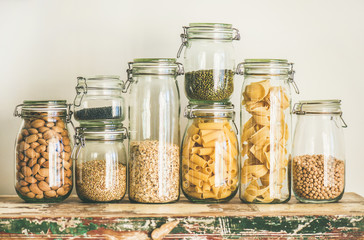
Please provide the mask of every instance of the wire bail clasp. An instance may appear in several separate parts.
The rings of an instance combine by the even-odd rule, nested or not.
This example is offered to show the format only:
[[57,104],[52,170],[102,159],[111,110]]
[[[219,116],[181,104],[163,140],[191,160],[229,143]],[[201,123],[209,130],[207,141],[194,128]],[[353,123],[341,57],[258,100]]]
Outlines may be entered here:
[[[74,101],[74,106],[78,107],[81,106],[81,103],[85,94],[87,94],[87,87],[86,78],[82,77],[77,77],[77,81],[78,81],[77,85],[75,89],[76,89],[76,95]],[[79,96],[80,94],[81,96],[78,103],[76,103],[76,101]]]
[[187,29],[190,27],[183,26],[183,32],[180,36],[181,38],[181,42],[182,42],[180,47],[177,53],[177,58],[179,58],[181,54],[184,47],[187,46]]
[[132,66],[134,62],[128,62],[128,69],[126,70],[127,74],[127,79],[124,83],[123,81],[123,87],[122,91],[123,93],[127,93],[127,92],[130,87],[130,86],[133,82],[132,70]]
[[16,106],[13,114],[14,117],[21,117],[22,115],[18,110],[19,108],[23,106],[23,104],[20,104]]
[[300,94],[299,88],[298,87],[295,81],[294,82],[294,78],[295,70],[293,70],[293,65],[291,62],[290,67],[290,69],[288,78],[288,82],[291,83],[294,89],[297,94]]

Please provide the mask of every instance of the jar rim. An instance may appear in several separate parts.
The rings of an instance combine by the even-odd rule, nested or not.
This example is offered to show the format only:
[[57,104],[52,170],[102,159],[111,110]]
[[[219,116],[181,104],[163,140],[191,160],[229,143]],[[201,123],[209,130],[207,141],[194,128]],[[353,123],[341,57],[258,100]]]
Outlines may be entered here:
[[87,80],[92,80],[90,81],[97,80],[120,80],[120,76],[116,75],[89,75],[91,76],[82,77],[85,78]]
[[203,27],[208,28],[223,28],[232,29],[232,24],[222,23],[190,23],[189,26],[189,28],[200,28],[198,27],[205,28]]
[[135,58],[133,61],[134,64],[141,63],[153,63],[164,64],[162,63],[169,64],[175,64],[177,63],[177,59],[175,58]]
[[304,100],[300,101],[294,105],[293,109],[293,113],[298,115],[313,114],[342,114],[341,107],[341,100],[337,99],[327,99],[323,100]]
[[237,73],[243,75],[289,75],[294,73],[293,67],[293,63],[290,62],[286,59],[268,59],[270,58],[264,59],[261,58],[257,59],[245,59],[244,62],[239,63],[237,67]]
[[[189,119],[194,118],[202,117],[211,118],[234,118],[235,115],[234,106],[231,102],[223,104],[224,103],[206,104],[191,104],[186,106],[184,115]],[[208,115],[208,114],[212,114],[213,115]]]

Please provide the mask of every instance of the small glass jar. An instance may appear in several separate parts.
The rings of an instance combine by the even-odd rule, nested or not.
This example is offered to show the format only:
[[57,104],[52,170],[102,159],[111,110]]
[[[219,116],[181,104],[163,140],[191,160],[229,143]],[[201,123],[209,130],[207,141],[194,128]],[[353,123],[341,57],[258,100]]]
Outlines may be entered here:
[[[241,180],[240,199],[246,203],[280,203],[287,202],[290,198],[291,194],[290,189],[290,170],[289,161],[290,157],[291,115],[290,111],[291,97],[291,92],[289,83],[294,83],[293,78],[293,64],[286,61],[288,60],[268,59],[248,59],[243,63],[239,64],[238,71],[244,75],[244,83],[242,88],[241,101],[241,142],[242,146],[241,159]],[[297,94],[298,92],[297,86],[294,84]]]
[[296,197],[300,202],[309,203],[321,203],[336,202],[341,199],[344,193],[345,181],[345,156],[343,127],[348,127],[342,119],[341,100],[314,100],[310,101],[301,101],[294,106],[293,113],[297,115],[297,122],[294,135],[292,156],[293,155],[292,165],[293,191]]
[[74,118],[83,126],[93,126],[98,125],[102,126],[107,125],[118,125],[125,119],[124,108],[125,110],[124,101],[122,94],[123,84],[119,76],[98,75],[91,77],[78,77],[77,79],[78,83],[76,87],[76,95],[74,101]]
[[168,203],[178,201],[180,192],[179,183],[180,130],[180,100],[176,77],[183,73],[181,64],[177,63],[175,59],[135,59],[133,63],[129,63],[128,80],[126,83],[127,88],[130,84],[129,119],[129,133],[130,137],[129,146],[129,198],[132,202],[149,203]]
[[[64,100],[58,100],[56,101],[25,101],[16,107],[14,115],[23,119],[16,142],[15,151],[16,161],[15,188],[18,196],[27,202],[59,202],[64,200],[70,195],[72,188],[72,162],[71,153],[72,147],[67,128],[67,124],[71,118],[69,107]],[[21,108],[20,113],[17,108]]]
[[85,202],[96,202],[100,203],[107,202],[118,202],[122,200],[125,195],[127,187],[127,165],[126,150],[123,142],[127,137],[127,132],[125,128],[110,126],[106,126],[102,127],[96,126],[97,127],[77,128],[75,137],[76,143],[74,154],[74,158],[76,162],[76,187],[77,193],[80,199]]
[[184,46],[187,46],[184,52],[185,84],[184,82],[186,96],[192,104],[208,104],[216,102],[228,102],[233,92],[234,88],[235,61],[233,44],[233,40],[240,40],[240,35],[238,29],[232,28],[232,24],[212,23],[192,23],[187,27],[183,27],[185,33],[181,34],[182,44],[178,52],[177,57],[179,58]]
[[239,152],[238,147],[237,130],[234,121],[235,113],[231,104],[223,105],[216,104],[214,105],[188,105],[184,114],[188,118],[188,122],[182,144],[182,189],[185,196],[192,202],[207,203],[227,202],[235,196],[238,190],[238,176],[239,169],[238,158]]

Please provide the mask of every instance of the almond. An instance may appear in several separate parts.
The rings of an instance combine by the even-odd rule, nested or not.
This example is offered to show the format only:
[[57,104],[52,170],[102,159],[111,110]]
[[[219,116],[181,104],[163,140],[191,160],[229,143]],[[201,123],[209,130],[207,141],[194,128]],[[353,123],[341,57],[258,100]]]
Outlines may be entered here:
[[47,149],[46,145],[41,145],[37,147],[36,146],[35,151],[38,153],[45,152]]
[[63,187],[61,187],[56,191],[58,195],[63,196],[67,194],[67,193]]
[[45,180],[45,177],[43,177],[38,174],[36,174],[35,177],[38,181],[42,181]]
[[71,187],[72,183],[73,182],[69,179],[71,178],[66,177],[64,179],[64,184],[66,185],[70,185]]
[[41,133],[37,133],[38,139],[41,138],[43,138],[43,134]]
[[24,175],[20,172],[18,170],[17,174],[17,178],[20,179],[24,179]]
[[73,172],[69,169],[67,169],[66,171],[65,169],[65,174],[67,177],[71,177],[72,173]]
[[[40,165],[39,164],[35,164],[32,169],[32,174],[35,175],[37,174],[40,169]],[[37,180],[39,180],[38,177]]]
[[29,134],[28,130],[27,129],[23,129],[21,132],[22,135],[24,136],[28,136]]
[[39,158],[38,160],[38,164],[41,165],[46,161],[45,158]]
[[19,153],[18,155],[18,159],[21,161],[23,161],[25,157],[23,153]]
[[38,184],[39,189],[41,189],[43,191],[49,191],[52,189],[48,186],[50,185],[44,181],[40,181]]
[[65,125],[63,121],[62,120],[58,120],[60,121],[57,121],[56,126],[62,129],[66,128],[65,127]]
[[20,187],[19,191],[24,194],[26,194],[26,193],[30,192],[30,188],[26,186],[22,187]]
[[31,134],[37,134],[38,132],[38,130],[34,128],[30,128],[29,130],[28,128],[28,132]]
[[35,178],[30,176],[31,177],[25,177],[25,181],[29,183],[36,183],[37,182],[37,178],[36,180]]
[[49,122],[45,125],[48,127],[49,127],[49,128],[54,126],[54,123],[53,122]]
[[55,132],[62,133],[63,132],[63,128],[56,126],[52,127],[52,128]]
[[62,142],[65,146],[70,144],[70,139],[67,137],[63,137],[62,140]]
[[38,140],[38,136],[35,134],[31,134],[33,135],[28,136],[25,141],[28,143],[30,143],[34,142]]
[[32,142],[30,145],[30,147],[34,149],[40,145],[38,142]]
[[64,151],[69,152],[71,152],[71,148],[68,144],[68,146],[64,146]]
[[38,194],[34,197],[37,199],[43,199],[44,197],[44,195],[42,194]]
[[42,145],[47,145],[47,144],[46,140],[45,140],[41,138],[39,140],[38,138],[38,143],[40,143]]
[[49,130],[49,128],[47,127],[41,127],[37,130],[41,133],[43,133]]
[[35,149],[29,148],[25,151],[25,155],[29,158],[31,159],[35,157],[36,156],[36,152],[33,150]]
[[43,157],[48,160],[49,158],[49,153],[47,152],[41,152],[42,157]]
[[34,158],[28,161],[28,165],[29,167],[33,167],[37,162],[37,158]]
[[49,166],[49,161],[45,161],[41,166],[45,168],[48,168]]
[[44,126],[45,122],[45,121],[41,119],[37,119],[37,120],[32,121],[31,126],[34,128],[39,128],[43,126]]
[[52,186],[51,188],[52,190],[56,190],[59,189],[59,186]]
[[71,165],[70,162],[66,161],[65,162],[64,160],[63,165],[65,169],[70,169]]
[[27,150],[30,146],[29,144],[24,141],[23,141],[19,143],[18,148],[19,151],[23,151]]
[[49,191],[44,192],[44,195],[47,197],[51,198],[56,196],[57,195],[56,192],[57,191],[51,190]]
[[49,130],[45,132],[44,131],[43,137],[46,141],[47,140],[55,137],[56,135],[54,131],[50,130]]
[[36,196],[33,192],[29,192],[25,195],[29,198],[34,198]]
[[68,130],[64,130],[61,134],[61,136],[65,137],[68,136]]
[[21,181],[20,179],[19,184],[22,186],[26,186],[30,184],[26,181],[22,180]]
[[32,172],[30,168],[26,166],[22,167],[21,171],[24,176],[27,177],[31,176],[32,174]]
[[43,194],[43,191],[40,190],[37,184],[34,183],[29,186],[30,191],[31,191],[36,194]]
[[44,177],[48,177],[49,175],[49,168],[42,168],[38,171],[39,175],[40,175]]

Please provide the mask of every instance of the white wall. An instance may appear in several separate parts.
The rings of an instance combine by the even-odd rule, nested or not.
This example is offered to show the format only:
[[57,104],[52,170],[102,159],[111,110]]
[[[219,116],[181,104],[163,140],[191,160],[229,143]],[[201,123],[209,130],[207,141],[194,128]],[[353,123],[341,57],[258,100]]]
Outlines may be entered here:
[[[21,121],[12,116],[15,105],[20,103],[25,99],[65,99],[72,101],[75,94],[76,77],[80,75],[101,74],[118,74],[124,78],[128,60],[139,57],[175,57],[180,43],[181,27],[191,22],[222,22],[231,23],[242,32],[242,40],[236,43],[236,54],[238,61],[248,58],[286,58],[295,63],[296,78],[302,94],[294,99],[342,99],[344,117],[350,127],[345,130],[347,159],[347,178],[346,191],[353,191],[364,195],[363,178],[364,162],[363,158],[364,114],[362,99],[364,87],[363,71],[364,61],[364,0],[307,0],[303,1],[281,0],[240,1],[203,0],[195,1],[191,0],[177,1],[166,0],[140,1],[102,0],[98,1],[84,0],[40,1],[26,0],[0,0],[0,71],[1,89],[0,100],[1,104],[0,119],[1,132],[0,157],[0,194],[14,194],[13,185],[14,164],[13,149],[14,140]],[[236,90],[233,96],[233,103],[238,106],[242,77],[236,79]],[[187,103],[186,96],[181,92],[183,109]],[[183,78],[179,79],[182,87]],[[186,125],[183,119],[182,128]]]

